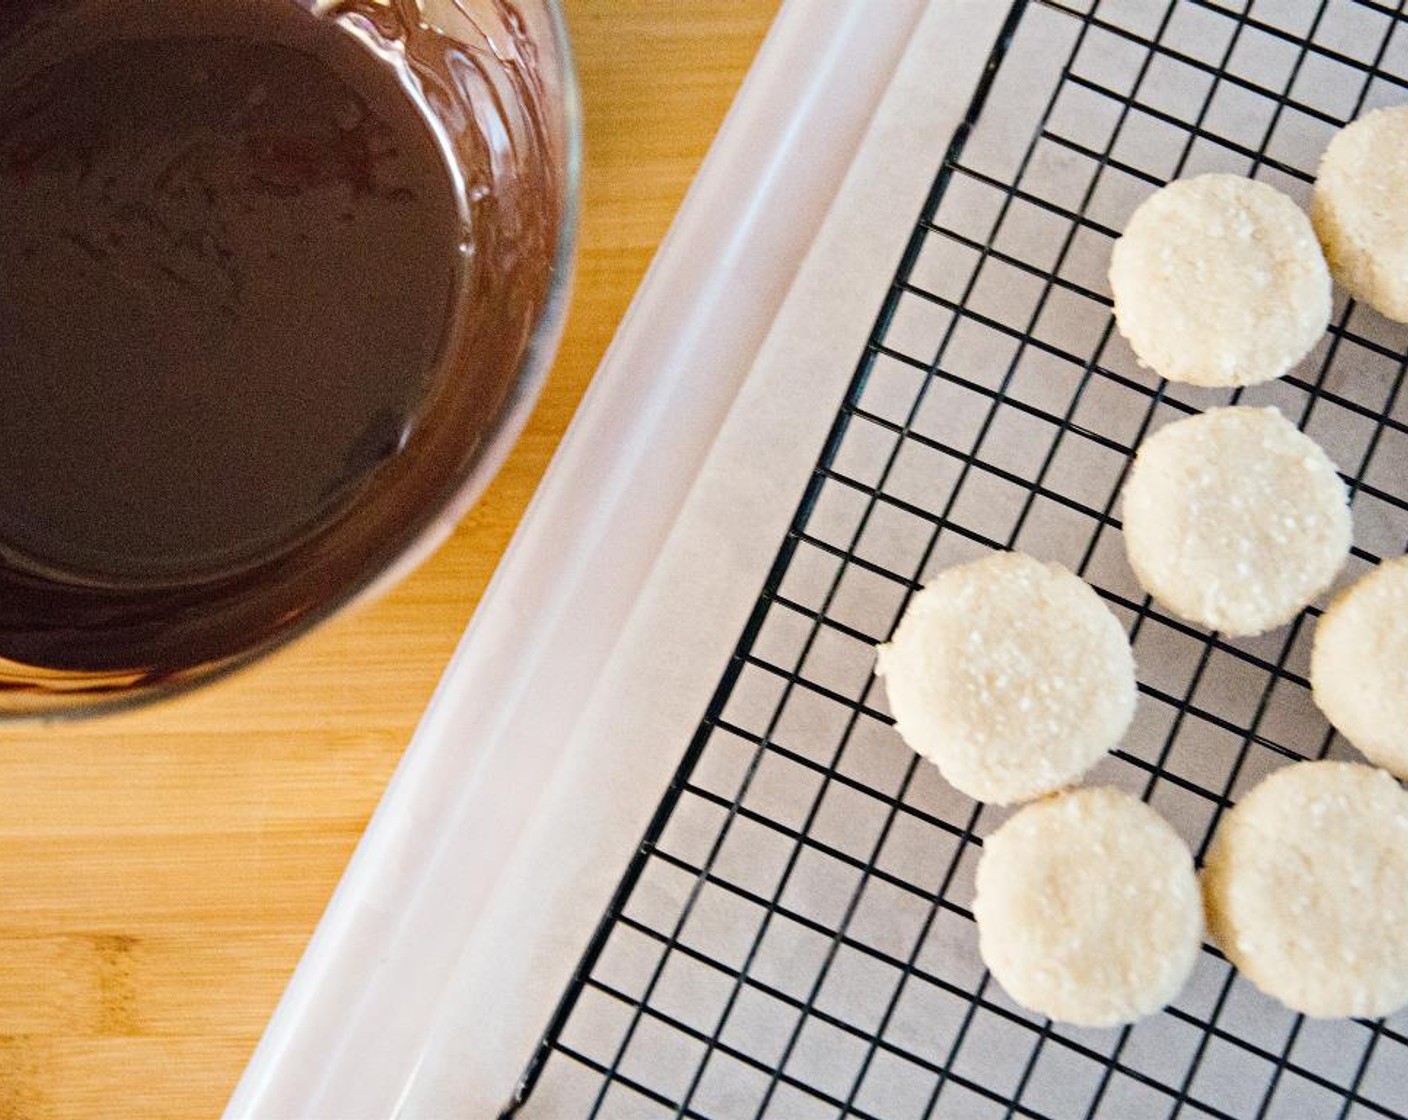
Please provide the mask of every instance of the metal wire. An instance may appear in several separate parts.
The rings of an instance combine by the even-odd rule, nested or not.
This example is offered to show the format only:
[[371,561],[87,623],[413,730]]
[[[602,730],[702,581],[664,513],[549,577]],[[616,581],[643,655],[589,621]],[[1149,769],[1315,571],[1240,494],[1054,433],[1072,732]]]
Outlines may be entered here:
[[[1135,202],[1165,180],[1214,168],[1256,175],[1304,200],[1325,138],[1368,107],[1408,100],[1408,25],[1397,6],[1374,1],[1016,0],[936,178],[787,536],[706,715],[541,1044],[511,1113],[545,1089],[589,1117],[787,1118],[1064,1117],[1393,1117],[1408,1114],[1408,1014],[1385,1021],[1310,1022],[1274,1006],[1206,947],[1189,990],[1161,1015],[1121,1031],[1071,1030],[1012,1004],[976,961],[970,904],[973,860],[1001,814],[958,796],[898,742],[872,675],[873,655],[928,572],[992,549],[1018,547],[1067,562],[1091,582],[1128,624],[1141,671],[1139,712],[1127,743],[1095,777],[1137,791],[1171,818],[1201,856],[1220,816],[1255,779],[1288,760],[1348,752],[1310,704],[1305,670],[1311,609],[1286,630],[1257,640],[1226,640],[1162,613],[1121,567],[1116,501],[1133,449],[1157,421],[1221,402],[1271,402],[1325,440],[1353,493],[1357,538],[1348,576],[1403,550],[1408,539],[1408,420],[1406,336],[1351,303],[1339,303],[1326,342],[1284,382],[1244,393],[1184,393],[1139,371],[1114,331],[1102,275],[1110,244]],[[1051,81],[1037,104],[1022,95],[1043,66]]]

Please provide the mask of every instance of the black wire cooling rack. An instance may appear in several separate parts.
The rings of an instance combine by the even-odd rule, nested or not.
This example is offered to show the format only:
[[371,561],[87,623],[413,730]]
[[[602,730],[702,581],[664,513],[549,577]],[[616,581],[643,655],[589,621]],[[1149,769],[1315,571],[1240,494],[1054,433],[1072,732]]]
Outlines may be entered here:
[[1137,791],[1163,812],[1201,855],[1221,813],[1249,786],[1286,760],[1354,753],[1332,736],[1310,700],[1306,675],[1313,608],[1288,628],[1250,641],[1212,636],[1163,613],[1140,592],[1124,561],[1115,502],[1134,447],[1164,419],[1233,400],[1276,404],[1327,447],[1352,488],[1357,541],[1345,582],[1408,542],[1408,332],[1340,299],[1324,343],[1286,380],[1240,394],[1180,389],[1141,372],[1113,328],[1105,276],[1111,242],[1135,205],[1165,180],[1215,169],[1256,175],[1306,202],[1318,156],[1334,130],[1372,106],[1408,101],[1408,26],[1397,7],[1368,0],[1017,2],[1012,6],[966,118],[952,141],[791,527],[705,718],[548,1031],[520,1090],[521,1114],[563,1118],[919,1118],[1394,1117],[1408,1113],[1408,1013],[1383,1021],[1307,1021],[1270,1002],[1207,948],[1188,988],[1166,1012],[1125,1030],[1078,1030],[1037,1018],[1011,1002],[981,967],[970,908],[973,869],[983,836],[1006,815],[960,797],[898,742],[872,674],[874,652],[928,573],[993,549],[1018,547],[1078,570],[1128,623],[1141,673],[1139,710],[1127,741],[1090,779]]

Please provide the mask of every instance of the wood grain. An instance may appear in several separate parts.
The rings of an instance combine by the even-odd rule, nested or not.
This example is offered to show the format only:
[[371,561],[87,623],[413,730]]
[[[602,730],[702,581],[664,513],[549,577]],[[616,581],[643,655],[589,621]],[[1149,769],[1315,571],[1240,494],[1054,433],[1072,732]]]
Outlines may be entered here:
[[72,1117],[192,1118],[220,1113],[398,758],[777,8],[777,0],[571,0],[566,4],[584,89],[587,153],[578,278],[561,353],[529,428],[496,483],[441,550],[387,598],[337,620],[272,659],[202,693],[137,713],[69,726],[0,728],[0,1120],[55,1120]]

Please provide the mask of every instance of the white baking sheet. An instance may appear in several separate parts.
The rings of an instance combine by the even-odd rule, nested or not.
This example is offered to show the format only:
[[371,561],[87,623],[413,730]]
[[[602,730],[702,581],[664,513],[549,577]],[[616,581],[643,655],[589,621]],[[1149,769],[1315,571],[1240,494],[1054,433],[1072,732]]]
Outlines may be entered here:
[[[1175,1011],[1127,1034],[1050,1028],[1019,1009],[984,977],[966,912],[978,839],[1002,818],[956,795],[896,741],[870,677],[872,641],[885,636],[911,582],[943,565],[1008,545],[1081,567],[1134,628],[1145,698],[1125,751],[1095,776],[1146,794],[1197,847],[1221,801],[1294,753],[1339,752],[1301,687],[1310,626],[1243,643],[1214,642],[1148,608],[1123,561],[1113,494],[1140,431],[1226,395],[1159,389],[1110,331],[1104,297],[1108,235],[1165,175],[1250,168],[1304,201],[1303,168],[1313,167],[1333,112],[1404,98],[1402,35],[1357,90],[1345,86],[1384,35],[1386,14],[1367,4],[1256,3],[1250,16],[1204,0],[1113,0],[1098,7],[1096,26],[1032,0],[937,215],[930,235],[881,338],[883,347],[781,585],[787,604],[772,608],[656,852],[624,909],[636,926],[614,932],[524,1114],[534,1120],[665,1117],[998,1116],[1341,1116],[1337,1085],[1360,1083],[1350,1116],[1408,1112],[1403,1016],[1383,1027],[1299,1023],[1207,955]],[[461,773],[435,753],[454,786],[439,799],[388,794],[390,810],[422,815],[397,843],[367,845],[373,877],[353,869],[331,926],[233,1115],[385,1115],[378,1094],[397,1083],[402,1116],[494,1115],[709,702],[794,513],[931,183],[1009,7],[984,0],[938,0],[926,7],[830,209],[808,217],[813,244],[781,310],[746,320],[765,339],[716,427],[679,412],[628,423],[629,396],[589,402],[577,431],[623,438],[593,445],[649,472],[707,432],[718,434],[682,493],[624,482],[600,497],[610,520],[568,512],[592,500],[561,486],[534,513],[561,510],[562,536],[530,531],[506,561],[503,590],[566,568],[577,596],[509,599],[528,631],[552,613],[551,645],[523,648],[502,628],[504,595],[489,598],[411,752],[471,732]],[[1360,551],[1346,579],[1408,538],[1401,497],[1408,435],[1376,423],[1376,408],[1408,416],[1392,354],[1407,342],[1402,330],[1356,310],[1289,381],[1248,394],[1302,420],[1348,473],[1368,480],[1354,503]],[[622,351],[667,386],[688,353],[727,348],[728,320],[688,317],[678,332],[624,328]],[[726,215],[759,235],[799,215],[783,190]],[[351,962],[361,961],[376,999],[351,1007],[359,1029],[338,1033]],[[364,1045],[381,1014],[389,1051],[415,1059],[399,1083]],[[528,694],[482,712],[476,672],[503,676]],[[593,591],[620,579],[630,607],[604,625]],[[554,556],[615,534],[640,540],[619,566],[599,549]],[[444,822],[503,821],[476,851]],[[663,549],[620,502],[656,502]],[[290,1099],[335,1102],[349,1111],[279,1111]],[[307,1070],[332,1041],[331,1059],[309,1098]],[[693,248],[681,237],[661,253],[663,273]],[[439,903],[408,905],[396,872]],[[747,238],[713,275],[737,278]],[[829,142],[821,129],[788,139],[801,151]],[[462,889],[445,872],[454,851],[466,856]],[[526,762],[501,782],[503,757],[520,749]],[[1032,195],[1003,210],[1004,182]],[[423,925],[434,912],[458,924],[451,934]],[[644,410],[682,404],[641,391]],[[441,993],[426,1033],[427,982]],[[923,370],[943,350],[941,379]]]

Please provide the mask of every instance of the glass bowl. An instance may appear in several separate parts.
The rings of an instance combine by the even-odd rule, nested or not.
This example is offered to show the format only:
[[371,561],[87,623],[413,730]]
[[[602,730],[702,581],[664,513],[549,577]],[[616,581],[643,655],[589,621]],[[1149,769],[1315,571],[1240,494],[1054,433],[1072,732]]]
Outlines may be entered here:
[[[330,21],[348,40],[393,68],[397,81],[423,116],[448,167],[463,225],[462,259],[433,379],[413,417],[386,435],[373,469],[337,498],[317,525],[273,541],[269,548],[193,571],[105,572],[54,570],[25,556],[0,524],[0,719],[57,717],[97,713],[161,697],[207,682],[265,655],[351,603],[389,587],[434,550],[490,482],[522,428],[544,381],[562,329],[576,236],[581,138],[578,90],[563,14],[555,0],[194,0],[158,5],[142,0],[16,0],[0,7],[0,98],[28,57],[42,58],[45,42],[64,42],[70,52],[92,37],[156,35],[167,39],[238,32],[240,16],[255,6],[282,5],[278,19]],[[6,160],[4,118],[0,112],[0,171]],[[25,485],[0,471],[0,487]]]

